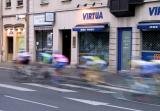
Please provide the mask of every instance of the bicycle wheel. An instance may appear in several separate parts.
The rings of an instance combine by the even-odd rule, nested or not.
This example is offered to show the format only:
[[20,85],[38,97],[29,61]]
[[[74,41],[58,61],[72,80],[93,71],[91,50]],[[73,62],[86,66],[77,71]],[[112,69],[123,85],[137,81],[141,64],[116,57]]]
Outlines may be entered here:
[[12,79],[16,82],[23,82],[27,80],[28,80],[28,76],[26,75],[22,69],[17,68],[14,72],[13,70]]

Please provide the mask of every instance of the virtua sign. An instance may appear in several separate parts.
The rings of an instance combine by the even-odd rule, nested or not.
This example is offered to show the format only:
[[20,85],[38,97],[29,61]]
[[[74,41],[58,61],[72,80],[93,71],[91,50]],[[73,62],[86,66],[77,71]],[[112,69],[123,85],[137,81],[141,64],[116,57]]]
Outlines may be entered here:
[[103,19],[103,13],[101,12],[92,12],[88,13],[83,13],[83,20],[90,20],[99,19]]
[[156,6],[158,7],[149,7],[149,12],[150,16],[160,16],[160,6]]

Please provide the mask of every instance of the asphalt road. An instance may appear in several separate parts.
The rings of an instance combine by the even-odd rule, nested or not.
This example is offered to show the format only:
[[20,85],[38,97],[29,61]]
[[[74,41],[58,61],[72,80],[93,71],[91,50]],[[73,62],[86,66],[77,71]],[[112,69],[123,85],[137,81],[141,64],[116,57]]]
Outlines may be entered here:
[[[13,71],[5,70],[0,70],[0,111],[159,111],[160,105],[150,104],[139,102],[135,102],[133,101],[118,99],[114,97],[124,97],[119,94],[124,91],[114,90],[116,89],[114,88],[108,88],[92,87],[84,85],[77,85],[70,82],[66,82],[60,85],[50,84],[51,85],[32,83],[27,83],[23,82],[21,83],[15,82],[11,79],[10,75]],[[129,93],[129,92],[125,91],[125,89],[124,92]]]

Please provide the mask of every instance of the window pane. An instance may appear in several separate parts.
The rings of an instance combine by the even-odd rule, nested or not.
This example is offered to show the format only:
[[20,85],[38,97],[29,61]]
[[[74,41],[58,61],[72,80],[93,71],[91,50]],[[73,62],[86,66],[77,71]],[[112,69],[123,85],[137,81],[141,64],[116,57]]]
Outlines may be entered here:
[[19,6],[23,5],[23,0],[17,0],[17,6]]
[[48,3],[48,0],[41,0],[41,3]]
[[159,34],[160,31],[143,31],[142,34],[142,50],[145,51],[160,51],[160,32]]
[[108,61],[109,44],[109,33],[105,32],[98,32],[100,33],[92,32],[86,32],[88,33],[83,32],[81,33],[79,33],[79,50],[80,56],[89,55],[91,55],[98,56],[104,60]]
[[11,7],[11,0],[6,0],[6,7]]

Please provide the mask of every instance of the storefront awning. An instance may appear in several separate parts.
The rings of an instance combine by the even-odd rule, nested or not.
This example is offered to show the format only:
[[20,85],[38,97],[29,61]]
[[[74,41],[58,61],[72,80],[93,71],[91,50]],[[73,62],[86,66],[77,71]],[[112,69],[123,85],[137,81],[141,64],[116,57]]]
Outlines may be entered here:
[[137,26],[138,29],[143,30],[160,30],[160,22],[158,23],[139,23]]
[[97,32],[104,31],[107,27],[108,29],[108,23],[104,23],[102,24],[80,24],[76,25],[73,29],[73,31],[82,32]]

